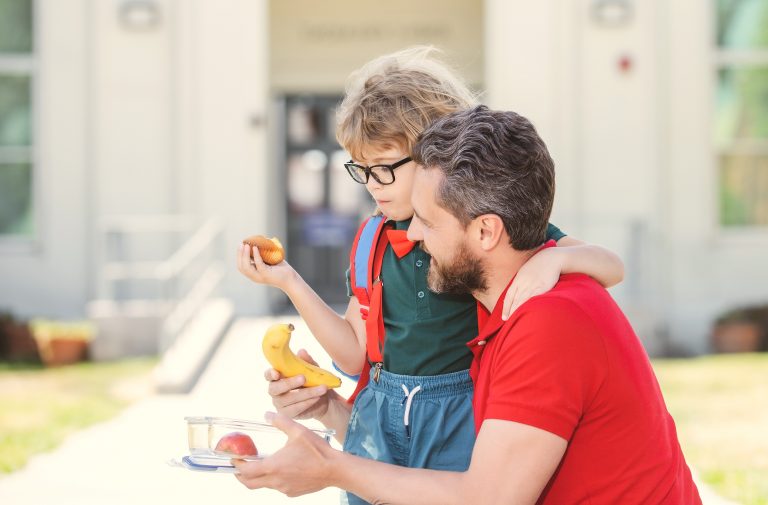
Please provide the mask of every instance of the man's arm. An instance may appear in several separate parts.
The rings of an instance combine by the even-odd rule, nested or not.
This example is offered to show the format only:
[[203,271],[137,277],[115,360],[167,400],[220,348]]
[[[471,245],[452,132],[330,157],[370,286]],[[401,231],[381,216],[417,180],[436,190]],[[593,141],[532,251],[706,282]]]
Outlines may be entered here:
[[475,503],[490,504],[534,504],[559,464],[567,445],[565,440],[551,433],[528,425],[502,420],[485,420],[475,444],[469,469],[465,472],[453,472],[407,468],[374,461],[334,450],[313,433],[284,416],[275,416],[273,424],[287,433],[289,440],[285,447],[270,457],[260,461],[235,463],[240,472],[237,478],[250,489],[265,487],[276,489],[290,496],[305,494],[330,486],[346,489],[372,503],[438,505]]

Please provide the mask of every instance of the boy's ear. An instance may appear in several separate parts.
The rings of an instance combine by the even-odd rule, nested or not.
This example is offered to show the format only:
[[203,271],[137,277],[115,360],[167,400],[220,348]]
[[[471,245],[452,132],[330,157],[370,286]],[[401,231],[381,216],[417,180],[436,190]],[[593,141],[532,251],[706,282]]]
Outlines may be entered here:
[[505,228],[502,220],[497,214],[485,214],[475,218],[474,223],[477,229],[477,236],[479,239],[481,249],[485,251],[489,251],[495,248],[500,242],[505,233]]

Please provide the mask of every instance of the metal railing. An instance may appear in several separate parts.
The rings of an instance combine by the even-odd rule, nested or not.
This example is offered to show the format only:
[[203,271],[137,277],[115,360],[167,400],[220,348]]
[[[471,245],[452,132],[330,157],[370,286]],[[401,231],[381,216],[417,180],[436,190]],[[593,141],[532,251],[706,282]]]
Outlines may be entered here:
[[[129,313],[135,317],[158,317],[157,349],[162,353],[170,347],[180,333],[205,302],[213,296],[224,275],[224,267],[217,246],[222,243],[223,229],[218,220],[210,219],[194,230],[192,217],[179,215],[156,216],[114,216],[103,219],[100,228],[100,263],[98,289],[99,302],[105,302],[114,312],[115,317],[127,317]],[[171,252],[162,260],[136,258],[156,254],[158,250]],[[139,285],[143,286],[143,294],[136,294]]]

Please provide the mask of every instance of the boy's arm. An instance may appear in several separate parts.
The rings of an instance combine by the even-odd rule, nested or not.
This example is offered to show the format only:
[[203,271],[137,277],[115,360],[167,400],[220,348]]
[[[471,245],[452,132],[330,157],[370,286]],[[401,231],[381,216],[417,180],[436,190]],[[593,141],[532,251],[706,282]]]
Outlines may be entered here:
[[557,247],[551,247],[540,251],[529,259],[520,269],[505,296],[502,315],[502,319],[506,320],[521,305],[530,298],[547,292],[556,284],[561,274],[582,273],[590,276],[607,288],[615,285],[622,281],[624,276],[624,266],[622,260],[613,252],[600,246],[588,244],[568,236],[564,236],[557,241]]
[[255,282],[274,286],[285,292],[315,337],[339,368],[350,375],[359,373],[362,369],[365,356],[365,328],[356,299],[352,297],[343,318],[324,302],[292,267],[285,261],[273,266],[268,265],[263,262],[255,246],[252,258],[248,247],[240,245],[238,257],[238,268],[241,273]]
[[624,264],[617,254],[601,246],[588,244],[568,236],[566,236],[557,241],[558,249],[565,248],[560,251],[563,258],[561,269],[561,274],[574,273],[584,273],[595,279],[605,288],[609,288],[621,282],[624,277]]
[[[323,385],[304,388],[305,379],[301,375],[288,378],[283,378],[275,369],[267,369],[265,373],[265,379],[269,381],[268,392],[278,413],[294,419],[317,419],[328,428],[334,430],[334,436],[340,443],[344,443],[352,407],[341,395]],[[299,352],[299,356],[309,362],[315,364],[314,360],[303,350]]]
[[339,315],[325,303],[303,279],[297,275],[295,279],[286,286],[285,292],[301,316],[307,324],[311,332],[341,370],[350,375],[359,374],[362,370],[365,357],[365,324],[361,316],[359,303],[355,297],[350,298],[344,317]]

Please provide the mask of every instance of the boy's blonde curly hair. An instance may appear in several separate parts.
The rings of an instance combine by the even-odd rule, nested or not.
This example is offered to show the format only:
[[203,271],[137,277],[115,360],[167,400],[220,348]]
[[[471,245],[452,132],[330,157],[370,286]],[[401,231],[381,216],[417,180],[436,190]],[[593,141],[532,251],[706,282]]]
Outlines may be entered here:
[[354,160],[364,160],[363,149],[369,145],[387,146],[401,146],[410,154],[420,134],[434,121],[452,112],[468,109],[477,104],[477,97],[454,71],[436,57],[437,49],[427,46],[418,46],[376,58],[351,74],[347,82],[344,98],[337,110],[336,138]]

